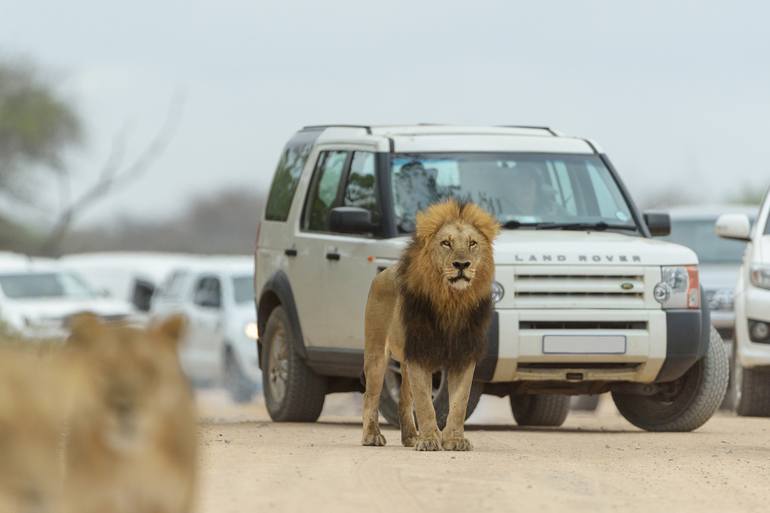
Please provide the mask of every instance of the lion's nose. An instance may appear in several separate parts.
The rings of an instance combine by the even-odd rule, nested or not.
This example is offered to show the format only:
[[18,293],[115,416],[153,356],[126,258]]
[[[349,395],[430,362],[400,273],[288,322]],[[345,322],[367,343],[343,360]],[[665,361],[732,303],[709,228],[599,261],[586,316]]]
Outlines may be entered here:
[[453,267],[461,271],[464,270],[470,266],[470,261],[454,261],[453,263]]

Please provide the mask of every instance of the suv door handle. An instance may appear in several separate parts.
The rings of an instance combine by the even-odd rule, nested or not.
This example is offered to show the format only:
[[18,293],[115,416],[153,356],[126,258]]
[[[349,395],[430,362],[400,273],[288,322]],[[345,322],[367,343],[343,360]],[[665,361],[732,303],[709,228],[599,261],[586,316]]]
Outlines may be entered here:
[[339,261],[340,259],[340,254],[335,252],[327,252],[326,255],[326,259],[334,261]]
[[284,252],[286,256],[295,257],[299,254],[298,253],[297,249],[293,248],[289,248],[284,250]]

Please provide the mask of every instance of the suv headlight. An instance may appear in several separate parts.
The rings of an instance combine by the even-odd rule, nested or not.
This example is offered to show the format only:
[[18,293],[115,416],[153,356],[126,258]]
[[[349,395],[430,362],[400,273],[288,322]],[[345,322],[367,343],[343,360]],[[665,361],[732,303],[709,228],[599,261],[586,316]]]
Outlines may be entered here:
[[244,334],[249,338],[253,340],[258,340],[258,328],[256,322],[248,322],[244,327]]
[[770,289],[770,266],[764,265],[753,265],[750,269],[750,278],[753,286],[765,289]]
[[655,286],[653,293],[655,299],[666,309],[687,308],[692,309],[696,309],[700,307],[700,298],[699,275],[697,266],[684,266],[682,267],[662,267],[661,270],[662,281]]

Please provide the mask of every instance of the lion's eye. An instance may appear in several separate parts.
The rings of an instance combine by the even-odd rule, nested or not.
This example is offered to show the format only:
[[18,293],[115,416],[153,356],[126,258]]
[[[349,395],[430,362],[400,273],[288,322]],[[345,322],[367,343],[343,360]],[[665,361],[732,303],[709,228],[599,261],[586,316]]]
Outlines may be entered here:
[[442,246],[449,248],[451,248],[451,242],[448,240],[443,240],[441,243]]
[[472,240],[469,243],[469,247],[472,248],[476,246],[477,246],[477,242]]

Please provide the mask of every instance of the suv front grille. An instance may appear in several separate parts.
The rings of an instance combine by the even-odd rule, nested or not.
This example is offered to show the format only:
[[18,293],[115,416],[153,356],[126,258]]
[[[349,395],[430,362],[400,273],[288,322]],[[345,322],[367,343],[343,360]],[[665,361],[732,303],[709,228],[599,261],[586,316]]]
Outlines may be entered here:
[[516,269],[514,279],[514,292],[517,306],[539,308],[591,308],[595,307],[614,308],[643,308],[645,300],[645,277],[643,269],[619,269],[613,272],[612,268],[589,268],[562,273],[554,273],[552,269],[538,272],[525,267]]
[[519,326],[519,330],[646,330],[648,326],[647,321],[520,321]]

